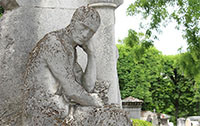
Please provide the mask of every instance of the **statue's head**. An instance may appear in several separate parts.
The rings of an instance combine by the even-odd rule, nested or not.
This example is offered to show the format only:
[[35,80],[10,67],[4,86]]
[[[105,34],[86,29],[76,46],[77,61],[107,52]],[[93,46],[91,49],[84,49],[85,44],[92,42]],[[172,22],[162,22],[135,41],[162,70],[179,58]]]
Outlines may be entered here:
[[98,12],[94,9],[90,7],[83,6],[79,8],[78,8],[73,15],[70,25],[72,26],[72,30],[71,31],[73,40],[79,45],[82,45],[90,39],[94,34],[97,30],[100,24],[100,17]]

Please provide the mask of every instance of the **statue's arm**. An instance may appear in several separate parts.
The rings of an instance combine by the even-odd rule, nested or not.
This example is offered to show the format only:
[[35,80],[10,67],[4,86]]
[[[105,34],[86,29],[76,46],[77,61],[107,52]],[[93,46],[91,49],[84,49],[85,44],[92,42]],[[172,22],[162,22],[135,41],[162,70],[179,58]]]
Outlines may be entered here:
[[91,54],[87,54],[89,55],[87,56],[88,58],[87,66],[84,75],[83,73],[83,78],[82,83],[83,81],[83,86],[88,92],[92,92],[94,88],[96,80],[96,63],[95,56]]
[[52,74],[57,79],[61,86],[62,86],[64,95],[65,95],[71,99],[73,99],[73,101],[82,105],[91,106],[101,106],[101,104],[91,95],[79,84],[75,81],[75,76],[73,73],[73,69],[66,65],[68,64],[67,61],[69,60],[65,58],[67,58],[67,54],[66,53],[62,51],[58,51],[57,53],[52,56],[47,56],[50,58],[47,58],[47,66]]
[[89,47],[89,44],[88,47],[85,47],[84,50],[87,54],[87,60],[88,58],[86,69],[82,79],[83,86],[88,92],[92,92],[95,86],[96,78],[96,60],[94,52],[90,50],[92,49],[89,49],[93,47]]

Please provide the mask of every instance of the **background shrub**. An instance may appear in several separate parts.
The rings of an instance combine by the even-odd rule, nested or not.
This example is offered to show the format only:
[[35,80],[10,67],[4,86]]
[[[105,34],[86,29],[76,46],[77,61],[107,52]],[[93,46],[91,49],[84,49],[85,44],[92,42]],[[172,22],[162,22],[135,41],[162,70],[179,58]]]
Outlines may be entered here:
[[149,122],[137,119],[131,119],[132,121],[132,125],[135,126],[151,126],[153,125]]

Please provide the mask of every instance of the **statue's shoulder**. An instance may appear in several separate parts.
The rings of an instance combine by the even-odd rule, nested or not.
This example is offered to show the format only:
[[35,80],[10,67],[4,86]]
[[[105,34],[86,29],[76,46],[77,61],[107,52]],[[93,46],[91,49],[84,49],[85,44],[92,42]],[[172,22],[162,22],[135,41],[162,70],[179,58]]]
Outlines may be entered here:
[[[47,54],[52,54],[50,53],[57,51],[55,50],[60,50],[61,48],[60,49],[61,45],[59,41],[58,41],[56,37],[56,33],[54,32],[49,32],[51,33],[47,33],[42,39],[40,39],[30,53],[29,59],[30,58],[34,58],[34,59],[40,55],[40,56],[44,54],[46,55]],[[55,46],[56,45],[58,46]]]
[[45,35],[40,41],[46,42],[56,39],[57,35],[55,31],[51,32],[50,32]]
[[40,38],[40,42],[39,40],[36,46],[45,46],[46,48],[46,46],[50,47],[61,44],[58,37],[57,32],[53,31],[54,32],[50,32],[45,35],[41,40]]

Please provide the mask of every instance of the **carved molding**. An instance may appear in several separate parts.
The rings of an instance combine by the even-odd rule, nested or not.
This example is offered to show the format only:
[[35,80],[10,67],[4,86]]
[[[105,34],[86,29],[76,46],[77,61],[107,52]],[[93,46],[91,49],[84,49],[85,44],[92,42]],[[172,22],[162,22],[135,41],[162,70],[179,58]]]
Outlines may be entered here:
[[16,0],[22,8],[23,7],[28,7],[35,8],[33,7],[40,8],[56,9],[70,9],[74,10],[79,7],[82,6],[86,5],[88,4],[88,0]]
[[89,2],[90,6],[95,7],[103,7],[107,6],[108,7],[112,7],[116,8],[122,4],[123,2],[123,0],[89,0]]
[[[116,8],[122,4],[123,2],[123,0],[16,0],[18,4],[22,7],[35,7],[54,9],[74,9],[72,10],[76,9],[76,8],[84,5],[85,7],[88,4],[93,7],[111,7]],[[7,1],[13,1],[11,0],[4,0]]]
[[117,5],[113,3],[95,3],[88,5],[91,7],[112,7],[117,8]]

